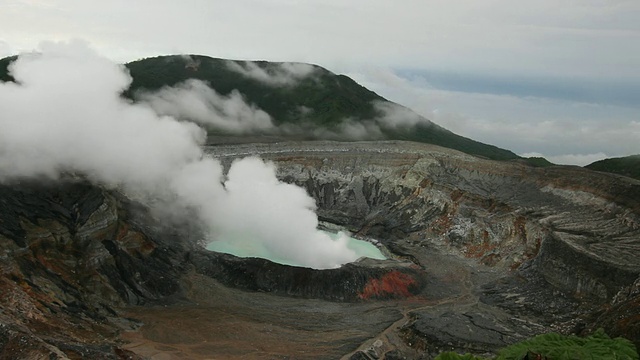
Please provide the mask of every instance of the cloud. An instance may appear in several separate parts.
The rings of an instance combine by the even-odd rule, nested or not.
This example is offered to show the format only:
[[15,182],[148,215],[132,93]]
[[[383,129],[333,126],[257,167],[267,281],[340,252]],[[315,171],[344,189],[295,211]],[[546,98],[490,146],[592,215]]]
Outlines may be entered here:
[[180,50],[184,52],[215,55],[220,57],[314,62],[334,67],[344,63],[399,67],[444,69],[477,73],[588,76],[638,79],[639,48],[634,45],[638,43],[640,4],[636,1],[563,1],[559,8],[557,1],[545,0],[524,3],[505,0],[494,0],[488,3],[465,0],[450,1],[444,4],[435,0],[399,0],[393,7],[381,0],[340,2],[323,0],[300,2],[294,5],[287,1],[237,1],[212,3],[202,0],[188,0],[185,4],[167,0],[158,0],[153,3],[153,16],[148,16],[149,3],[118,0],[80,3],[72,0],[55,0],[50,7],[37,6],[34,2],[10,1],[0,10],[0,22],[3,26],[2,38],[18,50],[33,47],[37,38],[53,38],[87,37],[110,55],[126,61]]
[[380,140],[388,138],[387,134],[389,130],[397,130],[410,128],[419,124],[432,124],[429,120],[417,114],[411,110],[400,105],[388,102],[378,101],[374,101],[372,105],[377,114],[374,118],[345,118],[335,125],[331,127],[320,127],[313,123],[307,122],[303,119],[299,123],[293,124],[282,124],[277,128],[277,132],[282,135],[315,139],[342,141],[351,141]]
[[[2,39],[15,51],[33,47],[35,39],[86,37],[111,57],[122,61],[174,52],[197,53],[226,58],[262,59],[278,61],[304,61],[322,64],[331,69],[356,68],[370,79],[364,85],[459,134],[521,153],[538,151],[552,155],[605,153],[614,156],[640,152],[632,142],[637,133],[624,131],[638,118],[638,107],[602,106],[591,113],[577,101],[547,101],[541,91],[529,93],[533,98],[508,90],[491,98],[481,87],[472,92],[434,86],[417,78],[393,79],[394,74],[372,76],[371,71],[363,71],[363,65],[469,74],[486,78],[511,79],[515,77],[554,79],[561,83],[581,79],[584,85],[578,95],[583,99],[605,100],[636,104],[640,70],[639,23],[640,1],[563,1],[559,8],[557,1],[544,0],[527,3],[499,0],[488,3],[465,0],[448,2],[402,0],[393,7],[379,0],[365,2],[310,1],[293,5],[288,1],[210,3],[202,0],[191,0],[186,4],[162,0],[154,1],[154,17],[145,16],[146,4],[117,0],[97,3],[57,0],[54,7],[45,9],[33,2],[10,2],[0,10],[0,21],[3,25]],[[258,66],[238,67],[245,73],[260,73]],[[562,91],[566,90],[554,83],[548,86]],[[255,76],[270,79],[267,72]],[[571,139],[558,139],[567,134]]]
[[165,87],[155,92],[140,92],[134,95],[136,99],[150,105],[158,114],[171,116],[181,119],[192,121],[199,124],[237,134],[263,132],[273,129],[274,125],[269,114],[253,105],[247,104],[242,95],[236,90],[225,96],[219,94],[202,81],[192,79],[172,87]]
[[292,62],[260,64],[250,61],[227,61],[226,63],[228,68],[244,76],[261,82],[270,86],[292,86],[296,84],[301,80],[313,75],[317,68],[312,65],[303,63],[290,63]]
[[317,230],[314,201],[303,189],[277,181],[274,165],[255,158],[240,159],[232,165],[226,177],[220,162],[202,152],[201,146],[205,132],[193,123],[180,121],[170,116],[159,115],[147,104],[133,104],[119,96],[132,82],[124,68],[96,54],[81,42],[43,43],[37,53],[22,54],[9,70],[18,83],[0,83],[0,181],[8,182],[27,177],[46,177],[57,180],[66,173],[84,177],[97,184],[120,190],[151,205],[162,204],[166,213],[183,214],[188,211],[194,213],[208,240],[234,241],[235,237],[248,237],[277,257],[286,258],[290,263],[317,268],[331,268],[357,259],[358,255],[348,248],[344,240],[334,240]]
[[611,157],[604,153],[586,154],[565,154],[549,156],[545,156],[544,154],[533,152],[535,153],[527,153],[519,155],[525,157],[543,157],[555,164],[562,165],[574,165],[583,166],[588,165],[594,162]]
[[[212,129],[238,134],[262,134],[292,136],[305,138],[344,141],[385,139],[385,130],[395,130],[412,127],[419,124],[430,124],[430,121],[407,108],[400,105],[384,101],[374,101],[372,105],[378,115],[369,119],[344,118],[336,125],[329,128],[322,127],[304,119],[314,113],[314,109],[302,105],[297,108],[300,122],[294,124],[286,123],[276,126],[268,113],[247,102],[241,93],[236,90],[225,96],[219,94],[206,83],[195,79],[191,79],[172,87],[164,87],[157,91],[135,93],[135,99],[148,105],[160,115],[165,115],[194,122]],[[283,84],[291,78],[288,77],[270,78],[272,84]],[[192,60],[191,57],[185,56],[185,60]],[[307,73],[303,70],[300,74]]]
[[[205,138],[201,129],[191,123],[179,123],[169,118],[159,117],[147,107],[123,104],[117,95],[129,86],[130,79],[123,68],[89,51],[85,44],[74,42],[66,44],[43,43],[40,52],[21,55],[9,68],[13,76],[20,85],[9,83],[0,84],[0,127],[0,170],[3,176],[32,176],[43,175],[56,178],[62,171],[72,172],[80,171],[93,180],[116,185],[121,182],[134,183],[147,183],[170,172],[173,167],[198,158],[201,154],[197,144]],[[159,141],[166,143],[162,149],[157,149]],[[110,144],[117,141],[117,146]]]
[[405,78],[388,69],[371,68],[349,74],[357,81],[393,101],[399,101],[439,125],[465,137],[511,150],[517,153],[542,153],[549,159],[557,158],[558,163],[581,164],[595,154],[606,154],[610,156],[621,156],[640,153],[640,146],[637,140],[640,136],[640,125],[637,107],[588,103],[563,99],[513,95],[445,90],[436,87],[420,76]]
[[136,101],[149,105],[158,115],[174,117],[178,119],[190,121],[204,126],[210,129],[219,130],[235,134],[254,135],[264,134],[290,136],[302,138],[344,141],[385,139],[384,129],[395,129],[412,126],[418,123],[428,121],[410,110],[395,104],[375,101],[374,106],[380,115],[372,119],[356,119],[346,118],[332,128],[320,127],[303,119],[315,111],[311,108],[300,106],[298,110],[301,121],[295,124],[287,123],[276,126],[268,113],[247,102],[239,91],[233,90],[228,96],[222,96],[208,85],[200,80],[191,79],[172,87],[164,87],[157,91],[149,92],[145,91],[134,94]]

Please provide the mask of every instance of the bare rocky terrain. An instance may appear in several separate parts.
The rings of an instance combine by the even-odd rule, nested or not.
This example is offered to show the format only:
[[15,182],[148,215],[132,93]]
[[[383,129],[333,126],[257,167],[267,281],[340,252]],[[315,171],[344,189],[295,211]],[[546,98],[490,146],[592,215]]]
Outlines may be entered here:
[[256,156],[276,162],[280,179],[303,186],[317,201],[320,220],[351,231],[358,237],[379,240],[393,259],[382,261],[362,261],[332,270],[316,270],[280,265],[259,259],[241,259],[204,250],[194,229],[156,221],[144,207],[115,192],[103,190],[77,180],[59,184],[25,183],[0,185],[0,247],[2,259],[0,311],[0,358],[48,359],[209,359],[213,358],[316,359],[431,359],[443,349],[485,354],[529,336],[550,331],[586,334],[602,326],[611,336],[624,336],[640,344],[640,181],[574,167],[535,168],[521,163],[486,160],[436,146],[403,142],[275,142],[259,144],[224,144],[207,146],[207,151],[228,164],[236,157]]

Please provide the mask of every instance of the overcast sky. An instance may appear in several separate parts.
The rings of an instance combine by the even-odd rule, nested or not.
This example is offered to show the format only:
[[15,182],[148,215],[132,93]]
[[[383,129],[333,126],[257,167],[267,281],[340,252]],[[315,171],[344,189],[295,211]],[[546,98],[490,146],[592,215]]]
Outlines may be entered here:
[[189,53],[236,59],[300,61],[318,64],[336,72],[345,73],[386,98],[407,106],[456,133],[527,155],[540,154],[558,163],[585,164],[600,158],[640,153],[640,9],[640,0],[545,0],[531,1],[495,0],[388,0],[303,0],[182,0],[126,0],[94,1],[70,0],[0,0],[0,56],[31,50],[44,40],[84,39],[105,56],[121,62],[162,54]]

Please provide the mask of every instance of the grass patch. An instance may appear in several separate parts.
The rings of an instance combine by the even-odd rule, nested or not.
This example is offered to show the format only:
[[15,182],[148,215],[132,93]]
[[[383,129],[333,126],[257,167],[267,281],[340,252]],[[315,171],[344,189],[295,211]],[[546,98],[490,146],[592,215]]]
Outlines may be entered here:
[[[638,360],[639,358],[634,345],[628,340],[623,338],[611,338],[605,334],[603,330],[599,330],[589,337],[580,337],[573,335],[566,336],[555,333],[544,334],[515,344],[500,350],[495,360],[547,359],[552,360]],[[461,355],[453,352],[446,352],[439,355],[435,360],[490,360],[486,358],[478,357],[469,354]]]

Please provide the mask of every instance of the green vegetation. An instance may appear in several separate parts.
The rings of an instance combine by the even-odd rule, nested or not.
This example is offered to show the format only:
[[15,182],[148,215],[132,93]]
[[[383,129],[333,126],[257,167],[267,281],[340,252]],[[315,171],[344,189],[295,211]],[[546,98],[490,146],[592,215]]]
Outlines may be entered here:
[[604,159],[585,166],[587,168],[592,170],[612,173],[626,176],[640,180],[640,155],[632,155],[632,156]]
[[[321,138],[327,133],[340,134],[345,124],[371,125],[373,119],[379,118],[385,115],[381,109],[375,106],[376,102],[391,105],[388,101],[344,75],[337,75],[321,67],[314,65],[312,74],[298,79],[290,84],[275,86],[242,74],[228,66],[233,61],[202,56],[179,56],[175,55],[143,59],[125,64],[133,79],[131,86],[123,95],[134,100],[137,91],[154,91],[166,86],[173,86],[189,79],[198,79],[206,82],[219,94],[226,95],[237,89],[248,102],[267,112],[272,118],[275,125],[291,125],[298,131],[293,134],[298,138]],[[401,116],[410,116],[420,120],[417,125],[400,127],[390,126],[379,126],[379,133],[374,132],[369,139],[406,140],[433,144],[458,150],[466,153],[491,159],[502,160],[520,159],[513,152],[457,135],[407,110]],[[272,75],[282,72],[282,63],[258,61],[253,69]],[[0,60],[0,79],[11,80],[6,73],[6,67],[15,57]],[[208,129],[212,133],[217,133],[216,129]],[[240,61],[234,63],[242,65],[247,64]],[[304,68],[304,64],[296,64]],[[359,139],[367,139],[366,135]]]
[[10,76],[8,72],[8,67],[10,63],[16,60],[18,56],[11,56],[13,57],[8,57],[0,59],[0,81],[6,82],[9,81],[14,81],[13,77]]
[[[573,335],[566,336],[555,333],[543,334],[505,348],[501,350],[495,360],[547,359],[552,360],[638,360],[639,358],[634,346],[628,339],[618,338],[612,339],[605,334],[603,330],[599,330],[589,337],[580,337]],[[439,355],[435,360],[488,360],[483,358],[474,356],[469,354],[461,355],[451,352],[447,352]]]

